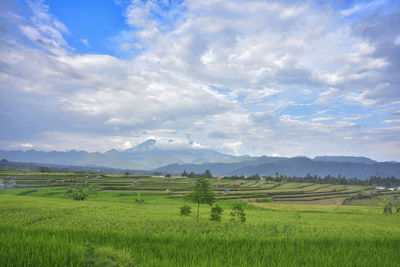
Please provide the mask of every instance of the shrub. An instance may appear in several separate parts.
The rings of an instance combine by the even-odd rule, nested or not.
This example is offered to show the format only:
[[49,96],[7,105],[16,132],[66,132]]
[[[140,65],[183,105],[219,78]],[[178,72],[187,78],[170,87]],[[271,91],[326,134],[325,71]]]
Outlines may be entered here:
[[395,209],[398,214],[400,211],[400,203],[396,203],[395,205]]
[[86,180],[84,181],[73,185],[66,191],[66,195],[73,198],[75,200],[86,200],[90,193],[95,191],[92,187],[88,182],[88,180]]
[[139,191],[137,194],[137,196],[134,201],[136,201],[134,202],[141,205],[145,203],[144,199],[140,197],[142,196],[141,195]]
[[210,220],[213,221],[221,221],[221,215],[223,211],[223,209],[217,205],[216,206],[211,208]]
[[232,219],[230,220],[234,221],[238,221],[242,223],[244,223],[246,220],[246,215],[244,211],[243,204],[242,202],[236,202],[233,207],[233,211],[231,213]]
[[393,206],[391,201],[386,199],[385,198],[383,203],[384,203],[383,209],[384,207],[384,214],[392,214],[392,206]]
[[180,210],[180,214],[183,216],[189,216],[191,212],[191,207],[187,205],[185,205],[181,207]]

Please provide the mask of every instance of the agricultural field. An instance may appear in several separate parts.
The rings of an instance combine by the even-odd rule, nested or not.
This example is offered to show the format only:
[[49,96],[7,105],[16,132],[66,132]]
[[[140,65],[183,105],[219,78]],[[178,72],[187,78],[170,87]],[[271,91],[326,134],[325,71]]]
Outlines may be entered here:
[[[397,202],[398,191],[377,191],[370,187],[238,180],[211,179],[211,185],[217,197],[216,204],[223,208],[222,220],[218,222],[210,221],[210,205],[200,205],[200,220],[196,222],[196,204],[185,201],[184,196],[194,188],[195,179],[176,177],[171,178],[115,175],[0,172],[0,183],[3,187],[0,192],[0,266],[7,266],[397,266],[400,261],[400,214],[384,215],[382,205],[384,198]],[[66,189],[82,180],[86,179],[97,191],[84,201],[75,201],[65,195]],[[243,223],[231,221],[232,206],[239,201],[243,202],[247,221]],[[185,204],[192,207],[192,213],[187,217],[179,215],[179,208]],[[141,204],[134,201],[139,195],[145,202]]]

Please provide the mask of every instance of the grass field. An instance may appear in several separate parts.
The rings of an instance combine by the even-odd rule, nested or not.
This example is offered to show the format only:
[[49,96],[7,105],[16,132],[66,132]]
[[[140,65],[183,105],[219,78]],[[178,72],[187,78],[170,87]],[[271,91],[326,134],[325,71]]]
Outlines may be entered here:
[[[179,209],[185,202],[181,197],[193,187],[194,179],[181,178],[83,175],[69,174],[1,173],[0,177],[6,186],[12,178],[17,183],[13,189],[3,189],[0,193],[0,266],[398,266],[400,262],[400,214],[383,215],[380,204],[385,195],[396,199],[396,194],[385,192],[370,198],[368,203],[364,203],[354,197],[361,193],[368,194],[371,188],[346,186],[302,184],[283,184],[249,181],[212,180],[212,184],[219,199],[216,203],[224,209],[222,222],[209,221],[210,207],[206,205],[201,206],[200,219],[196,224],[195,212],[187,217],[179,216]],[[76,201],[66,198],[64,194],[66,187],[84,177],[99,189],[98,194],[91,195],[87,201]],[[244,200],[247,220],[244,224],[230,221],[232,206],[237,199]],[[146,203],[140,206],[133,201],[139,191]],[[352,199],[349,206],[337,204],[339,199]],[[260,203],[255,200],[270,198],[273,202]],[[222,194],[224,189],[230,189],[232,194]],[[196,206],[187,202],[194,212]]]

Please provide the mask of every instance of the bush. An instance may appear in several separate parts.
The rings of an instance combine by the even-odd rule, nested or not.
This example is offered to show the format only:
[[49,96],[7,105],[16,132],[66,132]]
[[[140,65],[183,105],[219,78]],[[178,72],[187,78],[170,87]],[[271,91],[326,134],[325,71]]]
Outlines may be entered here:
[[85,181],[71,186],[66,192],[66,196],[67,195],[71,197],[75,200],[86,200],[89,195],[90,192],[95,192],[95,191],[88,182],[86,179]]
[[134,202],[141,205],[145,203],[144,199],[142,199],[140,194],[138,191],[137,196],[134,201],[136,201]]
[[185,205],[181,207],[180,210],[180,214],[183,216],[189,216],[191,212],[191,208],[192,207]]
[[400,203],[396,203],[395,206],[396,212],[399,213],[400,211]]
[[392,206],[393,206],[391,201],[386,199],[384,199],[384,208],[383,206],[384,210],[384,214],[392,214]]
[[244,211],[243,204],[242,202],[236,202],[233,207],[233,211],[231,213],[232,219],[230,220],[234,221],[238,221],[242,223],[244,223],[246,220],[246,215]]
[[210,220],[213,221],[221,221],[221,215],[223,211],[223,209],[217,205],[216,206],[211,208]]

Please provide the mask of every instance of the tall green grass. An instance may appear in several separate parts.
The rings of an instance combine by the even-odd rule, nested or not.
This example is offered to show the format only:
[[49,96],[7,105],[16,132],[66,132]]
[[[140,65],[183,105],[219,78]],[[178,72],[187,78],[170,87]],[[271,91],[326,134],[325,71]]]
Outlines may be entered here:
[[179,216],[179,207],[185,202],[180,199],[169,199],[159,195],[142,195],[145,201],[145,205],[136,205],[133,201],[135,195],[115,193],[101,193],[89,197],[89,201],[74,201],[63,197],[60,191],[52,191],[60,195],[47,196],[52,190],[39,191],[24,195],[20,190],[16,190],[20,195],[0,194],[0,266],[185,266],[396,266],[400,261],[398,250],[400,246],[400,216],[396,214],[390,216],[384,215],[379,207],[325,207],[266,204],[246,205],[245,210],[248,220],[243,224],[231,222],[229,213],[234,202],[228,201],[220,201],[216,203],[225,209],[221,223],[211,222],[209,218],[209,206],[202,206],[200,211],[201,217],[197,224],[194,216],[185,217]]

